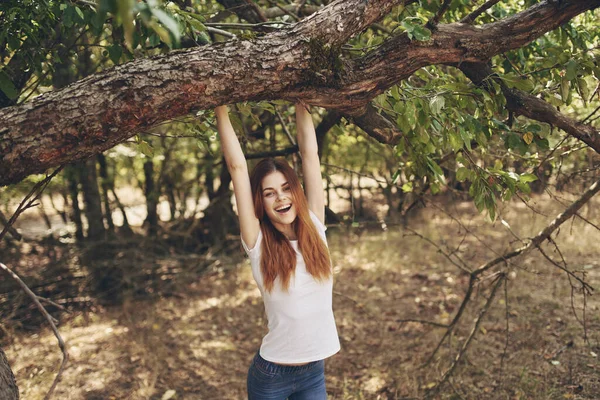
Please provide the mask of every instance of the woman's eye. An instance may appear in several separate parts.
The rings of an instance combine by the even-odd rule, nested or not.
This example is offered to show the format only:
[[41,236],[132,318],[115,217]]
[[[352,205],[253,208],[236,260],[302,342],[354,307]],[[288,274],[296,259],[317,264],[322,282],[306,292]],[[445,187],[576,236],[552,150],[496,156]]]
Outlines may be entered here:
[[292,189],[290,187],[286,187],[284,188],[283,189],[284,192],[288,192]]
[[269,192],[265,194],[265,197],[272,197],[274,194],[274,192]]

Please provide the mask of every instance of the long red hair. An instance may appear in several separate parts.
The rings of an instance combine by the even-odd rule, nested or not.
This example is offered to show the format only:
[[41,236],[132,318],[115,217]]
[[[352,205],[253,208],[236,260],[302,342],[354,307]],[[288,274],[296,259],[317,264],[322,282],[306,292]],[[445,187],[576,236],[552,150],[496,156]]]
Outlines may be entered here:
[[259,219],[263,237],[261,252],[261,270],[265,289],[269,292],[273,289],[275,280],[279,277],[283,291],[288,291],[291,276],[295,273],[296,259],[296,253],[287,237],[274,227],[264,209],[262,189],[262,182],[264,177],[277,171],[281,172],[286,179],[291,191],[292,200],[297,212],[297,216],[293,226],[298,242],[298,248],[304,259],[307,271],[318,281],[323,281],[331,276],[331,263],[328,250],[311,219],[306,198],[298,177],[293,169],[283,160],[268,158],[260,161],[254,168],[250,178],[256,217]]

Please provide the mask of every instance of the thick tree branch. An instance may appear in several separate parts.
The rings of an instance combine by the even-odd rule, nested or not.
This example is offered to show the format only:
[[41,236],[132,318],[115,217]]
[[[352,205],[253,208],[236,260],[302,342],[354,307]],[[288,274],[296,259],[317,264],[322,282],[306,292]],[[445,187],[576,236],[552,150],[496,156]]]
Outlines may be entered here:
[[272,99],[302,100],[310,104],[340,111],[359,119],[368,111],[367,105],[372,98],[424,66],[443,63],[478,62],[488,60],[491,56],[522,46],[580,13],[599,6],[600,0],[566,0],[559,2],[542,2],[521,13],[492,24],[475,27],[463,24],[439,25],[429,42],[410,41],[405,34],[393,38],[366,56],[353,60],[342,60],[338,49],[341,44],[388,13],[401,0],[346,0],[334,2],[286,30],[271,33],[254,40],[235,40],[131,62],[86,78],[61,90],[47,93],[26,104],[0,109],[0,186],[18,182],[29,174],[42,172],[53,166],[86,158],[105,150],[161,122],[199,110],[236,102]]
[[582,123],[561,113],[553,106],[542,99],[529,94],[517,89],[512,89],[506,86],[503,81],[494,74],[489,64],[485,63],[463,63],[458,66],[463,73],[477,85],[485,85],[486,80],[493,79],[499,84],[507,101],[506,105],[507,109],[517,114],[558,127],[574,137],[585,143],[600,154],[600,132],[589,124]]
[[398,143],[403,136],[403,132],[398,129],[396,125],[389,120],[384,116],[379,114],[374,106],[370,102],[365,108],[365,112],[360,115],[354,117],[350,116],[353,122],[364,131],[379,142],[394,145]]

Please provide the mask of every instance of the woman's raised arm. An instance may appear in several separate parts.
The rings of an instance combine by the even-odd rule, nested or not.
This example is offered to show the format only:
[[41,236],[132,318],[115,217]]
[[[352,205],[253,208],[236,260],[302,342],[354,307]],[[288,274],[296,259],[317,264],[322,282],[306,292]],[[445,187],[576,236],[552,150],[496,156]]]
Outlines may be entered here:
[[297,139],[300,152],[302,159],[302,166],[304,182],[304,186],[309,208],[319,219],[323,223],[325,222],[324,197],[324,192],[322,180],[316,135],[312,117],[306,107],[303,103],[296,103],[296,113]]
[[227,106],[220,106],[214,109],[217,120],[217,127],[227,167],[232,179],[237,206],[242,241],[251,249],[255,246],[260,228],[259,222],[255,214],[249,175],[246,160],[235,132],[230,121]]

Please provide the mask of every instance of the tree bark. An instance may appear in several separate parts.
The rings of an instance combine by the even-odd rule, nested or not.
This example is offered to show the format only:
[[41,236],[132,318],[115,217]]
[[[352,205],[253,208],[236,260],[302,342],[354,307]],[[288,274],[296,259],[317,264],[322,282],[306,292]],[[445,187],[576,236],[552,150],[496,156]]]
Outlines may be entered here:
[[110,207],[109,195],[110,183],[106,162],[106,157],[101,152],[97,157],[98,162],[99,166],[100,178],[100,185],[102,189],[101,197],[104,208],[104,215],[108,226],[108,230],[110,234],[115,234],[115,228],[114,223],[112,217],[112,211]]
[[78,168],[80,181],[84,200],[84,212],[88,223],[87,238],[91,240],[101,240],[105,238],[106,231],[104,225],[100,194],[98,186],[95,158],[91,158],[80,164]]
[[19,393],[15,378],[13,373],[11,369],[5,354],[2,348],[0,346],[0,399],[5,400],[19,400]]
[[71,203],[72,209],[71,218],[75,225],[75,236],[76,240],[80,242],[83,241],[84,237],[83,225],[81,217],[81,211],[78,198],[79,193],[77,171],[75,165],[69,165],[65,170],[65,175],[68,183],[68,187],[69,195],[71,199]]
[[147,226],[147,231],[149,236],[155,236],[158,231],[158,215],[157,210],[159,194],[154,179],[154,162],[150,159],[144,163],[143,167],[145,180],[144,191],[146,199],[147,212],[147,216],[143,224]]
[[212,108],[220,104],[271,99],[303,100],[309,104],[337,110],[356,117],[364,115],[369,100],[426,65],[468,62],[485,62],[495,55],[520,47],[582,13],[600,6],[600,0],[570,0],[541,2],[520,13],[496,22],[476,27],[460,23],[438,25],[428,42],[410,41],[404,33],[390,38],[379,47],[362,57],[350,60],[341,58],[340,46],[352,36],[381,18],[402,0],[348,0],[334,2],[289,28],[251,40],[236,40],[134,61],[88,77],[57,91],[47,93],[26,104],[0,109],[0,186],[15,183],[32,173],[40,173],[51,167],[86,158],[110,148],[139,132],[146,130],[160,122],[203,109]]

